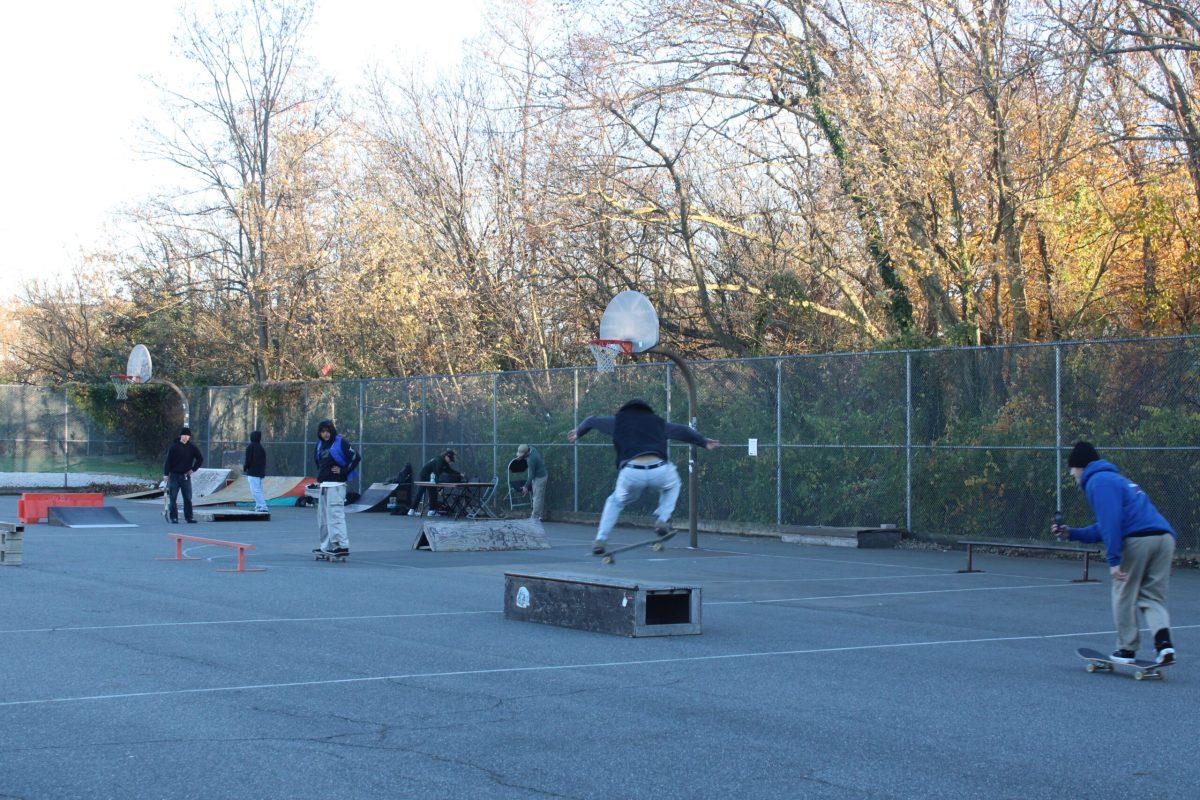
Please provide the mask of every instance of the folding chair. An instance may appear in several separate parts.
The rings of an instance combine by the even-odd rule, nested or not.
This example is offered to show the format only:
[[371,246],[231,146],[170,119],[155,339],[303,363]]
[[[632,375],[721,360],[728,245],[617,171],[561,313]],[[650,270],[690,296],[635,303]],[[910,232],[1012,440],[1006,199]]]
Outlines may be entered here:
[[532,506],[532,496],[528,494],[522,494],[521,490],[528,484],[528,463],[526,459],[518,457],[512,459],[507,466],[508,499],[510,510]]

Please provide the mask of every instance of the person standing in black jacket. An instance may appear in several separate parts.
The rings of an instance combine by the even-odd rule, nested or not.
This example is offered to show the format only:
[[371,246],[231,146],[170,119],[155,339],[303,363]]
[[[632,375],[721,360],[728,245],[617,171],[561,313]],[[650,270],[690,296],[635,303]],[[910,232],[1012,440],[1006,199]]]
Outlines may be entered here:
[[204,459],[198,448],[191,441],[191,429],[185,425],[181,430],[178,439],[173,442],[167,452],[163,470],[169,499],[169,521],[178,524],[177,496],[182,491],[185,518],[188,523],[196,523],[193,513],[191,475],[203,465]]
[[263,492],[263,480],[266,475],[266,467],[267,459],[266,452],[261,442],[262,435],[260,431],[253,431],[250,435],[250,442],[246,448],[243,468],[243,472],[247,479],[251,493],[255,503],[255,512],[264,513],[269,511]]

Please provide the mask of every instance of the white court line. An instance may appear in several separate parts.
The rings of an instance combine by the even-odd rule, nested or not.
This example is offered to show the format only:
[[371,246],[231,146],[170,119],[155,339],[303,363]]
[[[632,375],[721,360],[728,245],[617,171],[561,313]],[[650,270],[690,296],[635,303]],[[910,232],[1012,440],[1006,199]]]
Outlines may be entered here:
[[85,626],[65,626],[41,628],[0,630],[0,635],[36,633],[49,633],[73,631],[96,631],[130,629],[227,625],[273,623],[293,623],[393,619],[492,614],[501,614],[503,611],[487,610],[474,611],[426,612],[388,614],[323,617],[281,618],[252,618],[224,620],[143,623]]
[[[588,662],[569,664],[409,673],[348,678],[164,690],[9,701],[0,702],[0,707],[57,704],[92,701],[187,695],[385,682],[389,681],[542,672],[704,662],[745,659],[952,645],[1044,640],[1116,634],[1114,630],[1050,634],[945,640],[932,640],[791,650],[765,651],[606,662]],[[1172,626],[1175,630],[1196,628],[1200,625]]]
[[900,596],[968,592],[1063,588],[1072,588],[1090,586],[1099,586],[1100,584],[1084,584],[1062,583],[1060,584],[1040,584],[1017,586],[980,587],[894,592],[834,595],[824,596],[806,596],[763,600],[709,601],[704,602],[704,606],[721,605],[737,605],[794,602],[810,600],[821,600]]

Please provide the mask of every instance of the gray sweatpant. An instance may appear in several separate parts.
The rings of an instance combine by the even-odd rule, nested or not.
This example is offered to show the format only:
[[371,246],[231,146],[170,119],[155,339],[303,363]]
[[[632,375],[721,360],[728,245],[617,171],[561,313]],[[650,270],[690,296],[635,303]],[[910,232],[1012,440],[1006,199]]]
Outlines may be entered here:
[[318,515],[319,532],[321,537],[320,548],[329,551],[337,547],[348,548],[348,535],[345,515],[346,485],[340,482],[322,482],[319,486]]
[[1169,534],[1151,536],[1126,538],[1123,543],[1121,570],[1129,576],[1125,581],[1112,580],[1111,589],[1113,614],[1118,635],[1118,648],[1136,651],[1139,641],[1138,610],[1142,613],[1146,626],[1153,633],[1170,625],[1166,599],[1176,538]]

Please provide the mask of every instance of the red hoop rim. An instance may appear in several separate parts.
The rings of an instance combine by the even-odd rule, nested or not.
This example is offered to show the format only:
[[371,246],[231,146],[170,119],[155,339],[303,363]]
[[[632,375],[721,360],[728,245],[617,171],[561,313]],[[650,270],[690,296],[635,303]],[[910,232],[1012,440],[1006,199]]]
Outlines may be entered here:
[[122,381],[128,383],[139,383],[139,377],[132,375],[115,373],[109,375],[110,380],[117,381]]
[[609,347],[615,345],[619,347],[625,355],[630,355],[633,353],[633,345],[632,341],[612,339],[590,339],[589,344],[601,347]]

